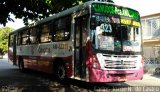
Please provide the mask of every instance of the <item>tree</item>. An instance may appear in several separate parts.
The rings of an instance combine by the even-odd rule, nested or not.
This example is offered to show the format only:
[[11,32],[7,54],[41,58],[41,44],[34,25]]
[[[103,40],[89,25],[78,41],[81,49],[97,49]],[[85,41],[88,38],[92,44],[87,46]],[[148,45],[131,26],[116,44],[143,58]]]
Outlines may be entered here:
[[[16,15],[15,16],[16,18],[20,18],[23,19],[24,22],[27,26],[29,18],[31,20],[36,21],[49,16],[50,15],[54,14],[66,9],[82,3],[85,2],[90,1],[92,0],[0,0],[0,6],[1,12],[0,17],[1,15],[0,20],[0,24],[6,25],[5,24],[9,21],[13,21],[13,22],[15,21],[11,18],[10,14]],[[111,0],[106,0],[109,2],[114,2]]]
[[48,8],[49,8],[45,2],[45,0],[0,0],[0,4],[1,14],[0,23],[4,25],[9,21],[15,21],[10,17],[10,13],[11,14],[15,15],[16,18],[20,18],[23,19],[24,23],[28,24],[26,23],[28,23],[28,19],[35,20],[43,18],[49,16],[50,12],[49,14]]
[[14,28],[6,27],[2,27],[4,28],[0,28],[0,55],[4,55],[8,50],[8,41],[9,31],[10,33],[13,29]]

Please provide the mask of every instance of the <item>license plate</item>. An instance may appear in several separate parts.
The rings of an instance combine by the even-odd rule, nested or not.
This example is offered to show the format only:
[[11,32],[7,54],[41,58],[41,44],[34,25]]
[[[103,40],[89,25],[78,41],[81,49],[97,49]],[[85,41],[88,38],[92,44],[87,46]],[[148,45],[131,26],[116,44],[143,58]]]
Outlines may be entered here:
[[127,81],[127,78],[125,77],[121,77],[120,76],[119,81]]

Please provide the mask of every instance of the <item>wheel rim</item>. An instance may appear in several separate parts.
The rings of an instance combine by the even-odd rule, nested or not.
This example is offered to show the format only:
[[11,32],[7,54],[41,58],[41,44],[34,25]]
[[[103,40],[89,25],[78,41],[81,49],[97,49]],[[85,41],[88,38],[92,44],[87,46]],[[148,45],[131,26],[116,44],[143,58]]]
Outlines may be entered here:
[[65,78],[65,70],[63,66],[59,66],[57,73],[59,74],[57,74],[59,79],[61,80]]

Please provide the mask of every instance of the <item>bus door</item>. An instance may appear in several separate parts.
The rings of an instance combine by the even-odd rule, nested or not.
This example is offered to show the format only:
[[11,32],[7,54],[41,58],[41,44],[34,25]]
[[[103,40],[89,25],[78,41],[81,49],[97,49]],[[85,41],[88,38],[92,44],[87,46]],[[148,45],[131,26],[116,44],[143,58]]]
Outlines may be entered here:
[[87,26],[87,18],[86,16],[82,16],[82,17],[75,18],[75,25],[74,40],[74,76],[77,78],[81,78],[79,79],[85,78],[86,74],[86,67],[85,62],[86,56],[85,58],[86,54],[85,56],[86,50],[86,44],[85,46],[84,42],[87,38],[87,30],[86,32]]
[[17,37],[18,36],[14,35],[13,42],[13,65],[16,65],[16,43]]

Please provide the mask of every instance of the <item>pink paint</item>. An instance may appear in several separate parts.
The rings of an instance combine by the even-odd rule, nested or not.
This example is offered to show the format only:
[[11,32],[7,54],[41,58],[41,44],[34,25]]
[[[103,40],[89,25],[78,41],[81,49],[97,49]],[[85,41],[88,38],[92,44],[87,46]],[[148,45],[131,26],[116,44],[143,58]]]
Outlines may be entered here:
[[111,71],[107,70],[103,70],[91,68],[89,70],[89,81],[92,82],[118,82],[132,80],[139,80],[143,78],[143,74],[144,74],[143,70],[130,70],[126,71],[118,70],[109,70]]

